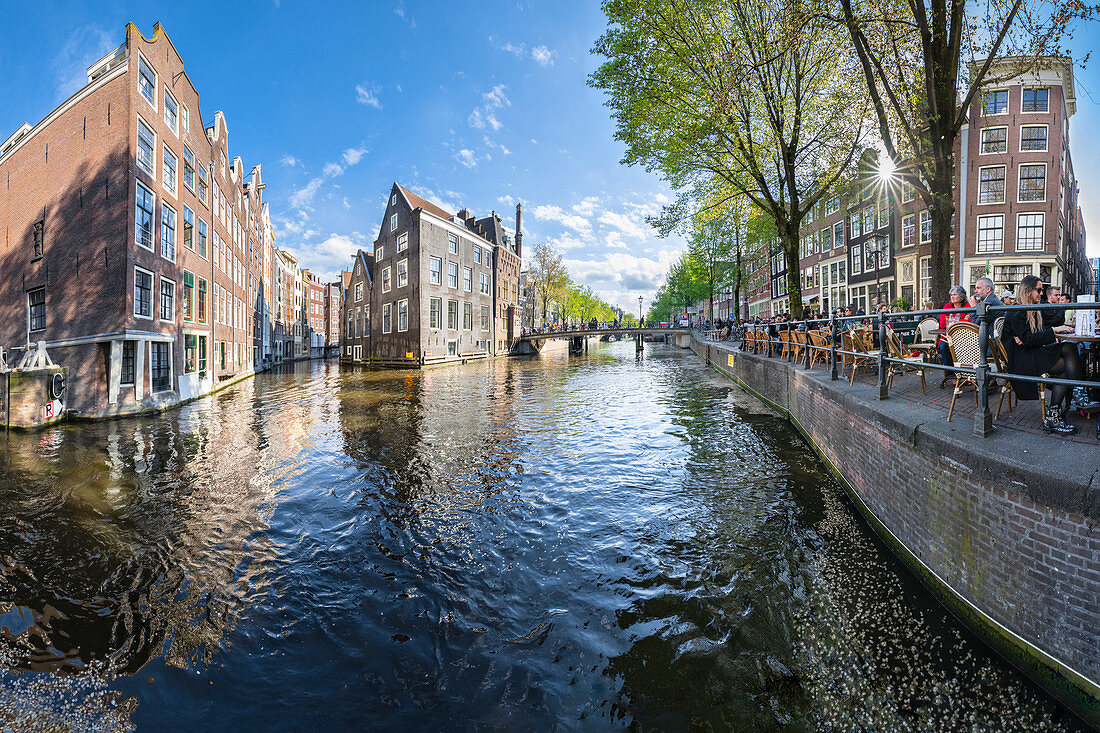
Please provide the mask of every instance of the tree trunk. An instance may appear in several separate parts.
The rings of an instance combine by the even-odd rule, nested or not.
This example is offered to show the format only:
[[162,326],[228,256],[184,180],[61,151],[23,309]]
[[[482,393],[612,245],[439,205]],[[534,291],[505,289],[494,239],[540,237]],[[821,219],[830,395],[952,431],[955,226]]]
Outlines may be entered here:
[[[954,209],[954,166],[953,139],[945,139],[943,144],[936,148],[932,180],[928,181],[933,201],[931,206],[932,242],[930,266],[931,272],[931,296],[934,307],[939,307],[948,301],[949,290],[953,283],[953,275],[950,256],[952,247],[951,226]],[[964,277],[960,274],[960,281]]]
[[799,262],[800,242],[798,229],[781,223],[777,228],[785,255],[787,263],[787,289],[790,305],[790,312],[795,320],[801,320],[803,308],[802,304]]
[[736,266],[736,272],[734,286],[734,299],[735,321],[740,322],[740,288],[742,277],[742,260],[740,247],[738,247],[735,254]]

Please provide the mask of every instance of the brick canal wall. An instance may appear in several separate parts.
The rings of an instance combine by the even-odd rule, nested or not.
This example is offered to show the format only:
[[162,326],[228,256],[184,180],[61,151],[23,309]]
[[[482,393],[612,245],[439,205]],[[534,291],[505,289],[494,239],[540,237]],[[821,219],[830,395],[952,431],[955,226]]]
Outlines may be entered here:
[[692,341],[691,348],[720,371],[766,401],[790,419],[829,466],[873,528],[950,609],[997,650],[1091,722],[1100,726],[1100,448],[1003,429],[985,440],[971,435],[971,420],[947,421],[944,412],[901,400],[877,401],[877,387],[830,380],[827,367],[808,370],[781,360],[744,353],[734,348]]

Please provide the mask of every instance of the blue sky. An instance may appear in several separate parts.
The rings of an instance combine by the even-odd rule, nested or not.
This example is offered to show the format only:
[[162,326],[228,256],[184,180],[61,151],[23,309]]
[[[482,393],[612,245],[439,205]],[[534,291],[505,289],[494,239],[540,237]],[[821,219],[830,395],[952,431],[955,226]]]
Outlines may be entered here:
[[[124,24],[132,20],[147,36],[159,19],[178,49],[201,96],[206,124],[219,108],[227,115],[231,153],[261,167],[279,241],[324,275],[335,275],[359,245],[369,249],[379,227],[387,192],[394,179],[451,210],[466,206],[482,217],[494,209],[511,224],[516,200],[524,203],[525,248],[546,240],[560,248],[574,277],[633,313],[639,294],[649,299],[685,243],[681,237],[657,238],[644,221],[672,196],[657,176],[619,165],[622,152],[601,93],[586,86],[587,77],[600,61],[589,52],[606,23],[597,1],[416,2],[412,0],[330,3],[277,0],[229,3],[22,3],[0,0],[4,22],[0,33],[0,140],[25,121],[36,122],[83,84],[85,66],[124,40]],[[1078,114],[1072,119],[1071,138],[1092,252],[1100,252],[1100,216],[1094,208],[1100,176],[1091,163],[1100,157],[1100,76],[1095,63],[1077,79]],[[1078,33],[1076,57],[1095,44],[1096,25]]]

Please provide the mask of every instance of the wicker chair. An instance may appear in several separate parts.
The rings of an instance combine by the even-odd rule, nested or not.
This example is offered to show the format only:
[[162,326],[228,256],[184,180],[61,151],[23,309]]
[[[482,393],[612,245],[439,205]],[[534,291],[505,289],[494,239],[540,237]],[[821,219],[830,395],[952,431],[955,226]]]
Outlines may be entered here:
[[994,321],[991,338],[996,340],[999,342],[1003,328],[1005,317],[1001,316]]
[[931,331],[939,328],[939,322],[937,318],[931,317],[926,317],[918,324],[917,337],[917,341],[923,343],[931,342],[935,343],[936,339],[932,336]]
[[846,334],[846,349],[857,353],[854,357],[850,355],[852,369],[849,386],[854,385],[854,377],[857,369],[863,367],[868,368],[877,364],[878,351],[871,348],[870,333],[853,330]]
[[926,392],[924,361],[923,357],[911,357],[906,355],[903,349],[901,340],[892,329],[887,329],[887,355],[892,358],[904,360],[904,363],[892,362],[887,362],[887,387],[892,389],[892,381],[895,375],[902,375],[915,373],[919,375],[923,396]]
[[[1007,353],[999,338],[990,340],[990,349],[993,359],[993,370],[998,376],[1008,372],[1007,359]],[[1010,413],[1013,409],[1013,398],[1018,402],[1018,397],[1015,393],[1009,380],[1001,376],[1001,393],[995,419],[999,418],[1006,394],[1009,398],[1008,405]]]
[[818,330],[812,330],[807,333],[811,344],[810,359],[810,369],[819,361],[827,362],[830,349],[829,348],[826,332]]
[[806,335],[805,331],[793,330],[788,333],[793,339],[792,347],[795,361],[801,362],[804,357],[806,342]]
[[785,329],[778,329],[779,345],[779,356],[782,358],[787,358],[790,352],[791,346],[789,336],[789,332]]
[[[948,325],[946,337],[955,367],[973,369],[977,367],[981,360],[981,351],[979,343],[979,328],[977,324],[963,321]],[[957,396],[963,392],[965,387],[970,386],[973,390],[976,407],[978,403],[976,378],[972,375],[959,372],[955,372],[953,393],[947,421],[951,420]]]

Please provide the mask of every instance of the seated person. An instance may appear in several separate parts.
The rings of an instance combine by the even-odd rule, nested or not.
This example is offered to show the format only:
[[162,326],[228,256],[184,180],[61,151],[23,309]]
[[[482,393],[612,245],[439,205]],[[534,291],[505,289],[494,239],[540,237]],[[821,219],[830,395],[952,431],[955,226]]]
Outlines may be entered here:
[[[953,366],[953,361],[946,337],[946,332],[949,325],[963,321],[972,321],[969,313],[963,314],[943,314],[939,315],[940,329],[944,334],[940,336],[938,344],[942,363],[946,366]],[[949,292],[949,302],[943,305],[942,309],[968,308],[966,289],[960,285],[954,285]],[[942,385],[946,383],[949,373],[945,371]]]

